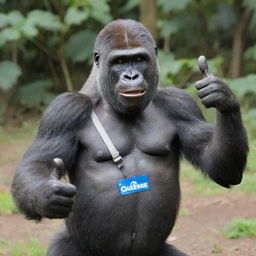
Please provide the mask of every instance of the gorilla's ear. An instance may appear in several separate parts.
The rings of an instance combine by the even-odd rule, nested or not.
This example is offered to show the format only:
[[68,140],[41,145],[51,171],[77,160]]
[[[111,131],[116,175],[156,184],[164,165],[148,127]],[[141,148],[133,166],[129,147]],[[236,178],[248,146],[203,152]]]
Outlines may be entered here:
[[158,49],[155,45],[155,54],[158,55]]
[[98,52],[95,52],[94,55],[94,61],[97,67],[99,66],[99,56]]

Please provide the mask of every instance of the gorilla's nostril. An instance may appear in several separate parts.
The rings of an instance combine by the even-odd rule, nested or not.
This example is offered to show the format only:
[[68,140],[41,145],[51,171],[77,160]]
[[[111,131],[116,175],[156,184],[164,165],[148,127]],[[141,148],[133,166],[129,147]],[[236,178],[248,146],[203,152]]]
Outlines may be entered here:
[[128,80],[132,80],[132,77],[128,76],[129,75],[124,75],[124,78]]
[[131,80],[135,80],[136,79],[139,77],[139,74],[137,74],[133,76]]

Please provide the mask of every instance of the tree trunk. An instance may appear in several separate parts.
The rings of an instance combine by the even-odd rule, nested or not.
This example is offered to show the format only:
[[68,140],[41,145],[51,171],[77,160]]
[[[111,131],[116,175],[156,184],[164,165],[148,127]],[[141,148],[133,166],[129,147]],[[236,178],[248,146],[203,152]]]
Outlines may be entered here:
[[236,78],[241,76],[242,62],[244,49],[244,45],[246,38],[246,34],[253,14],[253,10],[247,10],[242,7],[242,1],[238,0],[240,1],[236,1],[237,9],[237,21],[234,34],[232,50],[231,62],[230,65],[229,76],[232,78]]
[[156,21],[156,10],[157,12],[156,0],[141,0],[140,3],[140,21],[151,33],[155,41],[157,40],[157,36]]

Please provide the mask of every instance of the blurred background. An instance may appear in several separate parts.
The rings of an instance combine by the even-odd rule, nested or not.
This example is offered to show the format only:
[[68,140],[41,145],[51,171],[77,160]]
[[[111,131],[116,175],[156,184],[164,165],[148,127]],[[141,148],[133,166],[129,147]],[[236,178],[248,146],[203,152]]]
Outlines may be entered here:
[[173,85],[186,90],[193,94],[209,122],[215,123],[215,110],[205,110],[198,100],[194,86],[195,81],[201,79],[197,63],[198,56],[205,55],[212,73],[224,79],[232,89],[241,103],[243,118],[248,132],[250,144],[250,152],[243,183],[231,191],[222,188],[203,178],[201,174],[195,171],[186,163],[182,163],[181,177],[182,181],[183,200],[177,226],[169,240],[191,255],[201,256],[214,254],[227,256],[231,255],[256,256],[256,198],[256,24],[256,0],[85,0],[21,0],[0,0],[0,255],[27,255],[31,256],[44,255],[49,240],[60,221],[45,221],[37,225],[27,221],[19,215],[10,195],[10,186],[15,167],[35,135],[42,112],[55,96],[65,91],[76,91],[81,88],[89,74],[92,64],[92,51],[95,38],[104,25],[117,18],[131,18],[142,22],[151,32],[157,43],[159,51],[158,55],[161,71],[161,87]]

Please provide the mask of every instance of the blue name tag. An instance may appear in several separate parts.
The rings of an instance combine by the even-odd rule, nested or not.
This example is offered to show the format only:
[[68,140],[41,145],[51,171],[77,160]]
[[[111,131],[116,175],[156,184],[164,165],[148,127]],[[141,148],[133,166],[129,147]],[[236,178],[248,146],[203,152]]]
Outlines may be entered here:
[[150,189],[149,178],[148,180],[148,175],[140,175],[142,176],[138,176],[121,180],[120,180],[117,182],[120,194],[123,195],[131,194],[134,193],[139,192],[146,191]]

